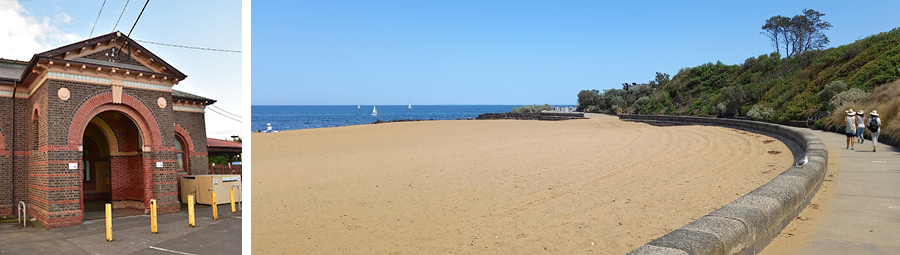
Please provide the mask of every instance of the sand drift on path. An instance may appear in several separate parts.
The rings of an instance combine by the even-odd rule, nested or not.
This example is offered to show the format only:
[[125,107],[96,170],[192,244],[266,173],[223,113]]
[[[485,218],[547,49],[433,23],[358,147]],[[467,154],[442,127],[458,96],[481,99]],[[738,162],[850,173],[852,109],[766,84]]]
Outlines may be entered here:
[[552,122],[502,120],[410,122],[290,131],[252,136],[252,240],[253,252],[280,254],[383,254],[441,253],[486,254],[581,253],[622,254],[710,212],[771,180],[792,164],[791,152],[782,142],[770,137],[727,128],[700,126],[660,127],[606,118]]

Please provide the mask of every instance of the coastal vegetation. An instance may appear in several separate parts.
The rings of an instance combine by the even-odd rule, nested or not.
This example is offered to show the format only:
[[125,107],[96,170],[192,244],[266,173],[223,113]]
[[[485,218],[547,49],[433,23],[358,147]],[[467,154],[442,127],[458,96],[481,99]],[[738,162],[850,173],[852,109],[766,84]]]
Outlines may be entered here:
[[[853,109],[857,111],[861,110],[865,111],[867,118],[872,110],[877,110],[882,122],[881,126],[881,131],[879,136],[881,141],[892,141],[896,144],[900,144],[900,79],[893,82],[876,87],[872,93],[865,93],[863,97],[850,100],[842,104],[831,113],[830,117],[822,119],[817,123],[819,127],[829,130],[838,131],[843,130],[844,126],[845,111],[849,109]],[[866,129],[867,134],[871,133]]]
[[667,75],[658,73],[656,79],[646,84],[639,84],[628,89],[609,89],[602,92],[595,90],[582,90],[578,95],[578,110],[589,112],[615,113],[617,108],[622,108],[623,112],[644,114],[746,116],[756,104],[757,110],[771,108],[773,112],[760,120],[783,123],[793,120],[803,120],[810,114],[819,111],[833,111],[846,103],[865,96],[879,86],[897,80],[900,76],[900,27],[889,31],[870,36],[850,44],[822,50],[809,50],[798,53],[788,58],[783,58],[776,52],[746,59],[743,64],[729,65],[720,62],[703,64],[699,66],[683,68],[669,80]]
[[[900,94],[892,94],[900,76],[900,27],[889,31],[869,36],[849,44],[827,49],[811,48],[796,52],[787,52],[791,56],[783,58],[779,51],[748,58],[741,64],[730,65],[719,62],[683,68],[669,80],[667,74],[657,73],[656,79],[648,83],[600,92],[596,90],[582,90],[578,95],[578,110],[587,112],[656,114],[675,115],[690,115],[750,118],[763,121],[785,123],[795,120],[803,120],[817,112],[824,111],[836,116],[848,108],[884,111],[881,116],[886,128],[893,125],[893,116],[899,108],[894,107]],[[900,143],[900,130],[885,132],[896,141]],[[822,121],[818,125],[823,128],[833,128],[833,122]],[[873,99],[883,99],[888,100],[877,104]]]
[[623,89],[610,89],[604,90],[602,94],[597,90],[582,90],[578,95],[578,104],[577,111],[614,114],[619,108],[644,109],[651,101],[650,96],[659,88],[664,86],[670,81],[670,74],[656,72],[656,79],[648,83],[636,84],[638,83],[623,84]]
[[540,113],[540,112],[545,110],[549,111],[554,109],[554,107],[548,104],[541,105],[533,104],[535,105],[528,106],[528,105],[515,108],[513,108],[511,112],[514,113]]

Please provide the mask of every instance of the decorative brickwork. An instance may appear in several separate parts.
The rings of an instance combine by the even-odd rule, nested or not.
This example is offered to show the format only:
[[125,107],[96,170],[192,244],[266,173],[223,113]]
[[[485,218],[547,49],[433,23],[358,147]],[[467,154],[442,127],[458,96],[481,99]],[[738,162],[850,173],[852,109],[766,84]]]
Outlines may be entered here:
[[[118,111],[123,113],[133,120],[140,130],[145,130],[141,133],[144,146],[151,146],[152,149],[161,149],[162,139],[160,136],[160,127],[148,108],[148,107],[130,95],[123,95],[123,101],[121,105],[112,103],[112,93],[103,93],[92,97],[81,104],[82,106],[75,112],[70,125],[68,129],[60,128],[66,135],[59,134],[53,139],[60,140],[60,136],[69,138],[64,144],[73,145],[79,145],[86,127],[91,118],[102,112],[109,111]],[[154,146],[159,148],[152,148]]]
[[[121,33],[112,33],[35,55],[25,71],[25,78],[15,83],[17,98],[5,97],[15,94],[0,95],[0,216],[12,216],[19,201],[26,202],[29,215],[48,228],[54,228],[82,224],[85,200],[111,202],[115,208],[134,208],[148,210],[150,199],[157,199],[161,214],[179,211],[178,190],[178,175],[175,148],[177,131],[189,143],[186,149],[193,173],[205,173],[207,158],[205,121],[203,113],[174,112],[171,86],[187,77]],[[83,45],[96,45],[91,47],[113,47],[108,42],[123,40],[141,51],[136,60],[117,50],[114,58],[112,48],[102,50],[78,57]],[[100,130],[92,129],[91,138],[103,137],[103,146],[91,146],[89,162],[91,177],[85,194],[85,132],[90,125]],[[101,173],[109,173],[107,188],[97,188]],[[198,101],[189,97],[178,100],[204,105],[214,103],[211,99]],[[141,61],[148,61],[156,69],[143,66]],[[120,68],[136,68],[130,73]],[[2,91],[10,91],[13,87],[3,87]],[[105,155],[99,160],[93,153]]]
[[175,133],[181,136],[185,141],[187,143],[185,148],[183,148],[188,154],[192,154],[195,152],[193,139],[191,138],[190,133],[181,126],[178,123],[174,124],[174,129]]

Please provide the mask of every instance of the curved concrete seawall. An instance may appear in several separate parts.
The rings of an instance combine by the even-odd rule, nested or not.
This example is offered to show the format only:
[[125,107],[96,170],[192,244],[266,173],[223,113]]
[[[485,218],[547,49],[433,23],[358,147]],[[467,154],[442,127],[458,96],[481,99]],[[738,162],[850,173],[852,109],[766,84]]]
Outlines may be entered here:
[[809,132],[775,124],[743,120],[685,116],[633,115],[619,115],[620,120],[663,124],[720,126],[750,131],[775,136],[797,144],[801,149],[800,155],[794,154],[795,158],[809,157],[809,161],[804,167],[792,166],[767,183],[726,205],[632,251],[627,254],[757,254],[776,237],[781,230],[806,207],[821,185],[827,171],[827,150],[823,142]]

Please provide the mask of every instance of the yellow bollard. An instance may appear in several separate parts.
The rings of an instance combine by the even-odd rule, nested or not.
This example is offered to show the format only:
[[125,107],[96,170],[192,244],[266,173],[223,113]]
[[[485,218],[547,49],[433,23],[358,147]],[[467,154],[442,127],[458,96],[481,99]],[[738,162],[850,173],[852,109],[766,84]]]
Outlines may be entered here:
[[112,204],[108,203],[105,205],[106,215],[106,237],[107,241],[112,241],[112,223],[111,218],[112,212],[111,205]]
[[231,212],[234,213],[236,212],[235,201],[234,193],[234,189],[233,187],[230,191]]
[[158,232],[157,225],[157,202],[154,198],[150,200],[151,206],[150,212],[151,214],[151,232],[155,234]]
[[212,209],[214,221],[218,219],[217,212],[217,208],[216,195],[215,191],[213,191],[211,192],[212,202]]
[[194,203],[194,199],[193,195],[188,195],[188,204],[189,220],[189,224],[192,228],[193,227],[195,226]]

